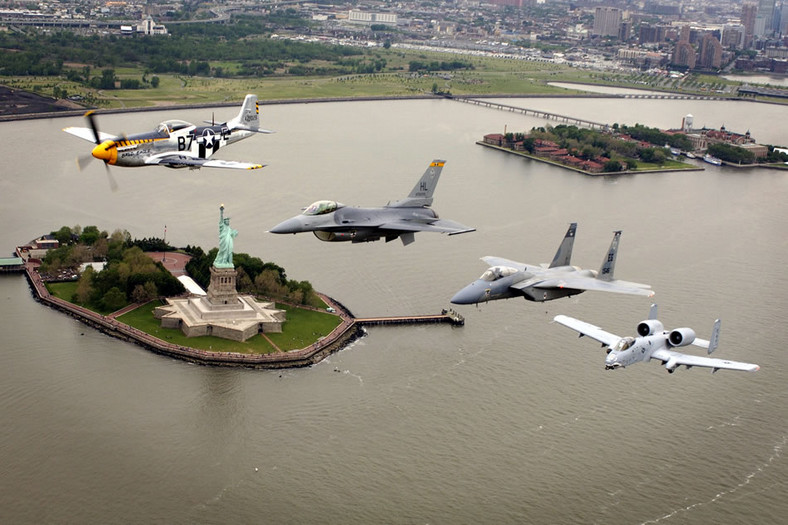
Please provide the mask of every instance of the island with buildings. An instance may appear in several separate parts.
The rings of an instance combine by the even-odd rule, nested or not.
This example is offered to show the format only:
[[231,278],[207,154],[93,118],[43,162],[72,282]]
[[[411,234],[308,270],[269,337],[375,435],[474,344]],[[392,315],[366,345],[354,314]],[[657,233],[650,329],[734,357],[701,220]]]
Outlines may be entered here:
[[561,125],[536,128],[527,133],[489,133],[477,144],[502,150],[590,175],[625,173],[701,170],[698,165],[682,162],[679,158],[700,159],[710,164],[749,167],[756,166],[787,169],[788,149],[758,144],[749,132],[742,134],[729,131],[723,126],[719,129],[693,129],[693,117],[690,113],[683,118],[681,128],[663,131],[639,125],[629,126],[616,124],[602,129],[585,129],[572,125]]
[[[94,226],[63,228],[17,247],[14,257],[0,259],[0,272],[25,272],[36,299],[110,335],[138,344],[157,353],[201,364],[258,368],[278,368],[310,366],[365,334],[362,326],[379,324],[444,323],[462,325],[464,321],[457,312],[445,310],[438,315],[357,318],[343,305],[334,299],[314,291],[307,281],[285,280],[282,267],[233,251],[233,240],[238,232],[232,228],[221,206],[219,222],[219,248],[206,253],[198,247],[176,250],[158,238],[132,239],[127,232],[104,233]],[[205,274],[209,275],[207,292],[190,274],[202,281]],[[274,296],[276,300],[257,300],[264,295]]]

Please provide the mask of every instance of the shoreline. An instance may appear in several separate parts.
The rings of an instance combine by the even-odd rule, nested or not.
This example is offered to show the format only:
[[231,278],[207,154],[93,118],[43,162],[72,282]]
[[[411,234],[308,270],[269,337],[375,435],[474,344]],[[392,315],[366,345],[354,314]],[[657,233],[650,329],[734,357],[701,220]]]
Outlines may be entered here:
[[701,166],[696,166],[684,168],[670,168],[651,170],[641,170],[633,171],[629,170],[614,172],[598,172],[600,173],[591,172],[556,162],[549,159],[533,155],[523,152],[497,146],[480,141],[476,141],[476,144],[524,158],[552,165],[561,168],[576,172],[584,175],[594,177],[624,175],[635,175],[655,173],[684,172],[703,171],[706,169]]
[[[310,98],[278,99],[258,100],[259,105],[313,104],[320,103],[379,101],[418,100],[465,98],[619,98],[628,98],[625,94],[587,93],[574,94],[475,94],[450,95],[429,93],[416,95],[387,95]],[[116,114],[167,111],[195,109],[238,107],[239,101],[180,104],[171,104],[155,106],[145,106],[129,108],[94,108],[66,109],[58,111],[26,113],[0,115],[0,122],[10,122],[28,120],[79,117],[91,110],[98,114]],[[715,98],[710,96],[709,100],[732,101],[761,102],[757,100],[740,97]]]

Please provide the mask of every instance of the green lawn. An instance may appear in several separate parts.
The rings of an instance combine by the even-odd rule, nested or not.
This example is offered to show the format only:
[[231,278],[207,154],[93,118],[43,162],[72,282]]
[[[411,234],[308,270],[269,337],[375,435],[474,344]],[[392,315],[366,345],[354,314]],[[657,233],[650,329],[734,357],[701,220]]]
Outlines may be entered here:
[[[161,303],[154,301],[118,317],[118,320],[170,343],[205,350],[258,354],[274,353],[276,349],[262,336],[254,336],[244,342],[232,341],[212,336],[186,337],[180,330],[161,328],[160,321],[153,318],[153,310]],[[332,314],[278,305],[276,306],[287,311],[287,320],[283,326],[283,332],[279,334],[267,334],[281,350],[288,351],[306,347],[328,334],[342,322],[340,317]]]
[[91,303],[87,304],[83,304],[73,301],[73,297],[77,290],[78,282],[76,281],[71,281],[67,282],[46,283],[46,286],[50,294],[61,299],[78,305],[103,315],[112,314],[112,310],[105,309],[100,306]]

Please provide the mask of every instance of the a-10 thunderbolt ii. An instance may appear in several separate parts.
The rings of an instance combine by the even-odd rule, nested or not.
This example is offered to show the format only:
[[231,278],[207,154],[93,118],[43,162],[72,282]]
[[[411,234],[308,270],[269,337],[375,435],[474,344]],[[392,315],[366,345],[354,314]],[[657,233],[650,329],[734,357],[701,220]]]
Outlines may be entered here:
[[[206,167],[240,169],[254,169],[263,168],[262,164],[213,159],[208,158],[225,146],[260,133],[273,133],[259,128],[259,109],[256,95],[248,94],[245,98],[240,111],[234,118],[224,123],[199,126],[180,120],[168,120],[161,123],[152,131],[127,135],[111,135],[98,130],[94,114],[91,110],[86,115],[90,128],[67,127],[63,131],[96,144],[91,153],[94,158],[104,161],[105,165],[132,167],[157,165],[172,168],[195,168]],[[80,167],[92,157],[84,157],[79,160]]]
[[445,163],[445,160],[433,160],[407,198],[389,203],[382,207],[351,207],[334,201],[320,200],[303,209],[302,214],[287,220],[270,229],[270,233],[283,234],[293,234],[312,231],[319,240],[329,242],[340,242],[344,241],[356,243],[374,241],[384,238],[387,243],[399,237],[405,246],[415,241],[415,232],[437,232],[452,235],[475,231],[475,228],[470,228],[450,220],[440,219],[437,213],[431,208],[434,191]]
[[523,297],[528,301],[542,302],[576,295],[588,290],[603,291],[652,297],[654,293],[649,285],[613,279],[621,231],[614,232],[613,239],[599,272],[577,267],[570,264],[577,223],[571,223],[553,260],[549,266],[544,265],[534,266],[497,257],[487,256],[481,259],[490,266],[481,277],[455,294],[451,301],[455,304],[471,304],[515,297]]
[[664,329],[663,324],[657,320],[657,305],[652,305],[648,319],[637,324],[638,337],[621,337],[605,331],[598,327],[565,315],[555,316],[554,321],[566,326],[580,333],[580,337],[587,336],[600,342],[606,350],[605,369],[612,370],[625,367],[638,362],[661,361],[668,372],[672,373],[682,364],[688,369],[695,366],[711,368],[713,373],[720,369],[727,369],[743,371],[758,371],[760,366],[755,364],[684,354],[672,349],[693,344],[707,349],[709,355],[719,346],[720,319],[715,320],[710,341],[698,338],[692,328],[679,328],[669,331]]

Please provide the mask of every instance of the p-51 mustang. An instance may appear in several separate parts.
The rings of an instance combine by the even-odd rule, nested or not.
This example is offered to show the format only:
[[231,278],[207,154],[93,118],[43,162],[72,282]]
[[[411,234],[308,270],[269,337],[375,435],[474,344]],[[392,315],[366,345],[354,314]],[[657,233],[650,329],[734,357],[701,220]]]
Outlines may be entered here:
[[471,232],[476,230],[450,220],[439,218],[437,213],[430,207],[433,201],[433,194],[445,162],[441,160],[434,160],[406,198],[388,204],[382,207],[353,207],[327,200],[317,201],[308,207],[299,215],[283,222],[270,229],[270,233],[283,234],[292,234],[311,231],[320,240],[328,242],[348,241],[353,243],[375,241],[383,238],[388,242],[399,237],[404,246],[414,242],[416,232],[437,232],[452,235]]
[[648,319],[638,324],[637,329],[638,337],[620,337],[605,331],[598,327],[565,315],[555,316],[555,321],[580,333],[580,337],[585,335],[602,343],[607,349],[607,356],[605,360],[605,368],[611,370],[624,367],[637,362],[647,362],[653,359],[661,361],[669,373],[673,373],[679,366],[684,365],[688,369],[694,366],[711,368],[713,373],[720,369],[727,369],[745,371],[758,371],[760,366],[753,364],[684,354],[671,349],[692,344],[706,349],[709,355],[718,347],[720,324],[720,319],[715,321],[710,341],[696,338],[694,331],[690,328],[678,328],[671,331],[665,330],[662,323],[657,320],[657,305],[652,305]]
[[577,223],[571,223],[555,256],[549,267],[530,265],[497,257],[486,256],[481,259],[490,266],[481,277],[455,294],[451,301],[455,304],[475,304],[488,301],[522,296],[527,300],[541,302],[579,294],[587,290],[603,291],[637,295],[652,296],[654,293],[649,285],[617,280],[613,278],[621,231],[616,231],[599,273],[593,270],[585,270],[570,264]]
[[[261,164],[222,160],[212,160],[208,158],[223,147],[259,133],[273,133],[259,128],[259,109],[256,95],[249,94],[245,98],[240,111],[236,117],[224,123],[199,126],[180,120],[170,120],[162,122],[153,131],[125,136],[115,136],[99,131],[92,110],[85,115],[90,125],[89,128],[67,127],[63,131],[96,144],[92,151],[92,157],[103,160],[106,165],[133,167],[159,165],[171,168],[193,168],[208,167],[242,169],[254,169],[263,168]],[[80,167],[84,163],[80,159]]]

